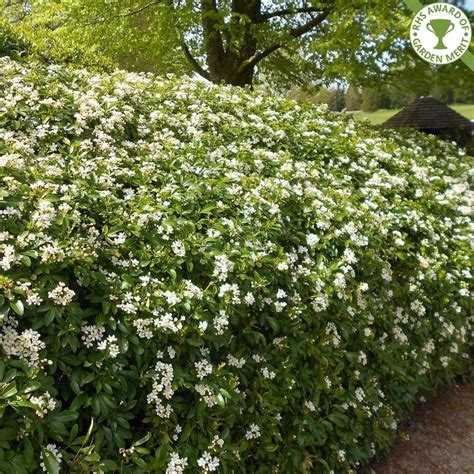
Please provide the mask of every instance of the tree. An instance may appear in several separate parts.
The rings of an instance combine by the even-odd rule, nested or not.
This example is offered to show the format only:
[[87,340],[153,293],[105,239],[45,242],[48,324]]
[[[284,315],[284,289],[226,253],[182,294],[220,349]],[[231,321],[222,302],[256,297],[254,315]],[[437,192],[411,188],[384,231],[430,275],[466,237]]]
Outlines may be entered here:
[[323,86],[318,92],[314,98],[314,103],[319,104],[325,104],[329,106],[327,107],[330,107],[333,100],[333,95],[331,91],[327,88]]
[[[61,57],[63,48],[100,52],[109,60],[129,69],[148,70],[159,72],[193,72],[211,81],[242,86],[252,84],[259,78],[281,84],[295,83],[299,84],[325,80],[329,83],[335,78],[348,75],[359,79],[384,74],[387,54],[394,56],[399,48],[394,42],[386,41],[387,37],[397,37],[406,26],[406,11],[401,8],[397,11],[398,1],[336,0],[289,1],[239,0],[130,0],[112,1],[106,0],[70,0],[66,2],[37,0],[30,0],[28,11],[21,7],[11,5],[7,8],[8,14],[25,31],[41,43],[41,47],[55,51]],[[18,10],[22,8],[22,13],[18,22]]]
[[379,109],[379,103],[380,95],[378,89],[368,87],[363,89],[362,96],[362,100],[361,107],[364,112],[371,112],[375,111]]
[[361,95],[359,91],[356,87],[352,86],[349,86],[346,93],[345,98],[345,108],[349,111],[359,110],[361,106]]
[[331,102],[329,106],[330,109],[336,111],[342,111],[345,107],[345,90],[342,86],[338,84],[337,86],[331,88],[332,97]]

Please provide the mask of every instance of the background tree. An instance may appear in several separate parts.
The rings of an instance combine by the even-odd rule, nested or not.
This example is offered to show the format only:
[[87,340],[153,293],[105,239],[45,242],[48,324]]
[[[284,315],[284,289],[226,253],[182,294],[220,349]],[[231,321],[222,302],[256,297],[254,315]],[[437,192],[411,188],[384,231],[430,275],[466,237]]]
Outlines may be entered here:
[[345,98],[345,108],[349,111],[359,110],[361,106],[361,95],[359,91],[356,87],[352,86],[349,86],[346,93]]
[[380,92],[376,89],[367,87],[363,89],[361,107],[364,112],[372,112],[379,109],[380,101]]
[[73,63],[98,68],[120,67],[129,70],[160,73],[198,74],[212,81],[239,85],[260,84],[279,92],[295,87],[317,90],[323,85],[330,87],[340,80],[359,87],[393,87],[413,95],[429,95],[435,84],[443,90],[453,89],[452,100],[471,101],[474,89],[474,76],[461,61],[436,67],[424,61],[415,54],[408,41],[408,26],[413,14],[398,0],[216,0],[0,0],[3,22],[7,21],[14,32],[21,35],[41,57],[49,57],[52,61]]
[[342,111],[345,107],[345,88],[342,84],[337,84],[331,88],[332,95],[332,99],[329,105],[329,109],[336,111]]
[[331,91],[327,87],[323,86],[319,90],[315,96],[313,101],[317,104],[324,104],[328,105],[328,107],[332,104],[333,100],[333,95]]
[[378,1],[356,0],[268,1],[260,0],[124,0],[112,2],[108,0],[30,0],[26,9],[23,4],[7,6],[6,13],[27,36],[35,37],[40,49],[51,51],[53,55],[70,57],[73,50],[86,51],[85,57],[99,53],[108,61],[128,69],[161,72],[194,72],[209,80],[242,86],[263,80],[286,87],[291,83],[299,85],[319,81],[330,82],[338,77],[348,75],[359,78],[384,75],[387,54],[393,57],[400,48],[392,41],[386,41],[387,37],[397,37],[406,26],[406,10],[399,8],[399,0]]

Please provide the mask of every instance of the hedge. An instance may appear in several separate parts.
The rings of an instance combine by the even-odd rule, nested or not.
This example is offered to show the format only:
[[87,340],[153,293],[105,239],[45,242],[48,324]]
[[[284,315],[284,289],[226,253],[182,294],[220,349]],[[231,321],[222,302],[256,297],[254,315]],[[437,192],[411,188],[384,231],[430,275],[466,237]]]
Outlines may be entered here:
[[238,88],[211,85],[196,80],[119,72],[103,75],[53,65],[23,64],[4,58],[0,60],[0,153],[1,177],[0,279],[2,318],[0,325],[0,471],[9,473],[46,472],[119,472],[123,473],[240,472],[251,473],[352,472],[389,446],[399,422],[425,396],[467,370],[469,291],[470,279],[469,158],[454,146],[415,132],[397,133],[355,121],[352,117]]

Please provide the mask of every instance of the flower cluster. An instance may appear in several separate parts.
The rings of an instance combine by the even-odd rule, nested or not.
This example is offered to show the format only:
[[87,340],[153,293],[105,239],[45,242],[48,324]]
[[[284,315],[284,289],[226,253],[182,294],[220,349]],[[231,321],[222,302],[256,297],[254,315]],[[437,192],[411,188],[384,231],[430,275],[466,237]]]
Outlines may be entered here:
[[34,396],[31,396],[29,401],[34,404],[38,406],[36,413],[41,418],[50,411],[54,410],[56,406],[56,402],[47,391],[44,394],[38,397]]
[[73,290],[69,289],[63,282],[60,282],[55,288],[48,293],[49,298],[51,298],[55,304],[62,306],[68,305],[72,300],[75,294]]
[[6,356],[10,357],[14,356],[26,361],[30,367],[38,366],[42,362],[40,359],[40,352],[46,347],[45,343],[41,340],[41,333],[31,329],[26,329],[20,332],[17,331],[18,322],[13,318],[5,320],[0,335],[0,344]]

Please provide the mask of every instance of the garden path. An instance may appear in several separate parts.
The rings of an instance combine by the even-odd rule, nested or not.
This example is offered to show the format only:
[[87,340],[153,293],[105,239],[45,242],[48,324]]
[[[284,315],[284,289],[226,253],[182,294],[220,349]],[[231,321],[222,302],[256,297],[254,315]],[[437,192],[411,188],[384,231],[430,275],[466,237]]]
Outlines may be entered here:
[[397,441],[388,459],[372,464],[370,471],[377,474],[474,474],[474,383],[444,388],[435,398],[422,405],[408,422],[401,425],[400,432],[407,436]]

